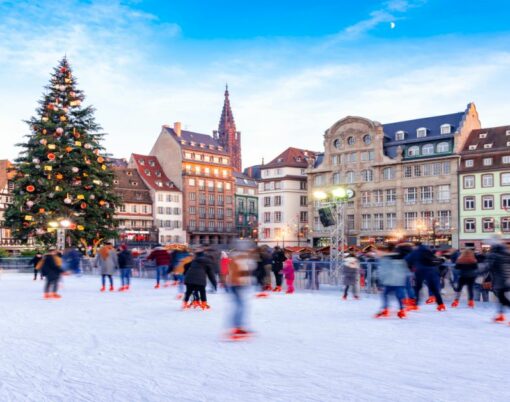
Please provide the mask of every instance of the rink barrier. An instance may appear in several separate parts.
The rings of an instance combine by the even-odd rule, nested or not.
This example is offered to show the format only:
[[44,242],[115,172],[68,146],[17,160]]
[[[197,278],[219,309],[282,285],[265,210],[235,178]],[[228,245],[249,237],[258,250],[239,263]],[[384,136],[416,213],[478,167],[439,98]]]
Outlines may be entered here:
[[31,263],[32,257],[8,257],[4,258],[0,258],[0,269],[5,270],[21,272],[26,272],[33,271],[33,267]]

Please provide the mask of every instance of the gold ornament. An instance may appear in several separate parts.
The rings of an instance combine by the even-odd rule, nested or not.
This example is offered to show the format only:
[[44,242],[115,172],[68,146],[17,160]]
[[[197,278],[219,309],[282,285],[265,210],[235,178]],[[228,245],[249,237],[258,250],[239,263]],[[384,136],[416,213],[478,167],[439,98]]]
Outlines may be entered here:
[[77,229],[80,231],[83,231],[84,230],[84,226],[80,225],[77,225]]
[[79,141],[75,141],[75,146],[77,147],[81,147],[82,143]]
[[106,165],[102,165],[101,168],[102,170],[106,170],[107,169]]
[[26,221],[32,221],[32,219],[33,219],[31,215],[26,215],[25,218]]
[[85,198],[83,194],[78,194],[77,197],[78,200],[83,200]]
[[48,144],[48,149],[53,150],[55,150],[56,149],[56,145],[54,144]]
[[44,165],[44,170],[47,171],[52,171],[52,166],[46,165],[45,167]]
[[55,191],[61,191],[62,189],[60,186],[56,186],[55,189]]
[[67,120],[66,115],[65,117],[64,115],[60,117],[60,121],[65,122]]

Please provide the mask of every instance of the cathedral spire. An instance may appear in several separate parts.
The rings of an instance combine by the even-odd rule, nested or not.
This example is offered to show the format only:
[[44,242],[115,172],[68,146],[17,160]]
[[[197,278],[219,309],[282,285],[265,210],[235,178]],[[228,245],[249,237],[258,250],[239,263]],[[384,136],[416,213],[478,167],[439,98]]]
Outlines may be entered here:
[[231,164],[234,169],[235,170],[240,172],[242,168],[241,163],[241,139],[240,137],[241,133],[237,131],[230,103],[228,86],[228,82],[225,86],[224,103],[217,133],[217,138],[219,142],[231,156]]

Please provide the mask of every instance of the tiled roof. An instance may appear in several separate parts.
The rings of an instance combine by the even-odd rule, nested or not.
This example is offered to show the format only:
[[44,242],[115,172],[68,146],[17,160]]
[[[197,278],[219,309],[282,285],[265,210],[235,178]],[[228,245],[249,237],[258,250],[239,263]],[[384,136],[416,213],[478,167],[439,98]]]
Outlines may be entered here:
[[257,186],[257,182],[252,178],[241,173],[237,172],[233,172],[233,176],[235,177],[236,186],[252,187],[256,188]]
[[287,167],[295,167],[308,168],[308,160],[311,158],[315,158],[317,152],[290,147],[283,152],[270,162],[260,168]]
[[489,151],[504,150],[510,151],[510,147],[508,145],[510,142],[510,125],[505,126],[493,127],[472,130],[465,143],[462,153],[470,153],[479,152],[485,150]]
[[140,175],[149,187],[157,191],[180,191],[170,179],[165,174],[156,156],[141,155],[139,154],[132,154],[132,158],[135,162]]
[[115,191],[120,195],[121,195],[124,202],[133,203],[139,203],[152,204],[149,188],[148,188],[139,175],[136,169],[132,169],[121,167],[113,167],[113,171],[115,176],[114,183]]
[[[209,152],[225,155],[227,155],[226,151],[219,143],[216,139],[209,135],[200,133],[193,132],[185,130],[181,130],[181,135],[177,137],[177,135],[173,128],[169,126],[164,126],[163,128],[178,141],[181,147],[184,148],[194,150],[206,150]],[[202,143],[204,147],[201,146]]]
[[116,167],[128,167],[128,163],[126,159],[124,158],[108,158],[108,162],[111,166]]

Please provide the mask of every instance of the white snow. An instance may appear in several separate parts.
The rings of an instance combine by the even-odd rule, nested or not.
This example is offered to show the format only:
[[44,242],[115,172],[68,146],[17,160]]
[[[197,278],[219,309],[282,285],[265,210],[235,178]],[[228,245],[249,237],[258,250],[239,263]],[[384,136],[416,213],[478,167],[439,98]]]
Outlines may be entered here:
[[252,341],[235,343],[222,341],[230,306],[228,297],[223,294],[210,295],[211,311],[181,311],[175,288],[154,290],[152,280],[134,280],[130,293],[100,293],[98,277],[65,277],[61,300],[42,300],[42,281],[32,282],[30,275],[5,273],[0,278],[0,401],[321,401],[506,401],[509,395],[510,325],[491,323],[495,308],[493,304],[479,305],[474,311],[466,309],[464,302],[458,310],[439,313],[429,305],[406,320],[372,318],[379,306],[379,298],[373,297],[357,301],[341,301],[336,292],[281,294],[265,299],[250,298],[250,322],[257,335]]

